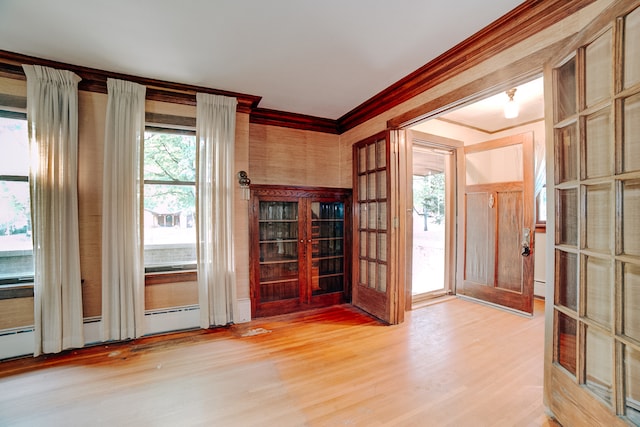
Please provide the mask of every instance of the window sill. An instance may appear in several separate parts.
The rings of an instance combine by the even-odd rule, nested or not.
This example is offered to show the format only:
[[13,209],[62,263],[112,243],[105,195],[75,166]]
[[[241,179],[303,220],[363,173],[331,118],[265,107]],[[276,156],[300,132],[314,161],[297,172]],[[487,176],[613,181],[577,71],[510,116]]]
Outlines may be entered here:
[[33,283],[29,284],[4,285],[0,286],[0,300],[12,299],[21,298],[29,298],[34,296]]
[[535,224],[535,232],[542,233],[546,233],[546,223]]
[[162,284],[184,282],[190,282],[197,281],[197,271],[182,271],[180,272],[154,273],[149,273],[145,275],[145,286],[148,286]]

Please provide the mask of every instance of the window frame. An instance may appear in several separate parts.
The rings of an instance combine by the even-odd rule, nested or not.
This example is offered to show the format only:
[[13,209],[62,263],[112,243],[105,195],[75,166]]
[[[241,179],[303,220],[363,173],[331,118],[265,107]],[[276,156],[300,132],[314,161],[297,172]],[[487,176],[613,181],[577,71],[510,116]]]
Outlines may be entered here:
[[[152,285],[193,281],[197,281],[197,260],[193,264],[150,267],[143,266],[145,278],[145,285]],[[148,121],[145,125],[145,132],[166,133],[184,135],[191,135],[195,137],[196,133],[195,127],[162,123],[153,123]],[[142,170],[140,171],[142,190],[143,204],[144,206],[144,187],[147,185],[166,185],[193,186],[195,191],[196,185],[196,179],[193,181],[181,181],[148,179],[144,179],[144,156],[141,160],[141,166]],[[144,213],[142,211],[139,219],[144,230]],[[143,153],[146,138],[143,138]],[[145,246],[143,241],[143,252]]]
[[[33,290],[35,271],[32,271],[31,275],[17,275],[13,277],[0,278],[0,300],[4,299],[19,298],[33,296]],[[4,118],[27,121],[27,113],[22,109],[9,109],[5,106],[0,106],[0,118]],[[0,182],[24,182],[29,183],[29,175],[4,175],[0,174]],[[33,247],[31,250],[33,258]]]

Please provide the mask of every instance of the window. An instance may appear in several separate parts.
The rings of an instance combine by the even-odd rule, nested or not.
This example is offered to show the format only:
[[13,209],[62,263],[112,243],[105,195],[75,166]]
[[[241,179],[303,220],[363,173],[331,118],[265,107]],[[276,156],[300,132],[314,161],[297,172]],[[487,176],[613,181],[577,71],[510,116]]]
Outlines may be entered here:
[[545,231],[546,229],[547,212],[546,189],[546,185],[541,188],[541,189],[536,197],[536,229],[540,231]]
[[145,272],[149,273],[191,270],[196,269],[195,186],[195,165],[196,145],[195,132],[191,131],[147,127],[144,144],[144,210],[143,214],[144,234],[144,258]]
[[15,284],[26,282],[32,282],[34,273],[30,210],[30,195],[28,178],[29,170],[29,149],[26,114],[10,112],[0,110],[0,144],[2,155],[0,159],[0,285]]

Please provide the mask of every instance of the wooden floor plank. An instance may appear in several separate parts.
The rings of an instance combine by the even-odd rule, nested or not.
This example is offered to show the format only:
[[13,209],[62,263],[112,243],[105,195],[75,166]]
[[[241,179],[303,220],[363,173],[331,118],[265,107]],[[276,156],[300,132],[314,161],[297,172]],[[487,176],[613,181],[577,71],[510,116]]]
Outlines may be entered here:
[[201,425],[234,426],[550,426],[555,424],[545,416],[542,402],[544,303],[537,301],[535,317],[528,318],[457,298],[411,311],[402,325],[386,326],[349,305],[263,319],[213,331],[194,331],[78,350],[63,355],[21,359],[0,363],[0,425],[22,426],[127,425],[182,426]]

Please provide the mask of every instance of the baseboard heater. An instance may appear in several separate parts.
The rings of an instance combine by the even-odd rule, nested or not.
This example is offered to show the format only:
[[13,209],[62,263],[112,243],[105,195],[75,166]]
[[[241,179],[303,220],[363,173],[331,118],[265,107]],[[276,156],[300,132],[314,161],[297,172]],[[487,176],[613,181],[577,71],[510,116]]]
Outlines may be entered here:
[[198,305],[188,305],[190,306],[173,307],[165,309],[151,310],[145,311],[144,322],[144,334],[148,335],[194,328],[198,328],[200,321],[200,309]]

